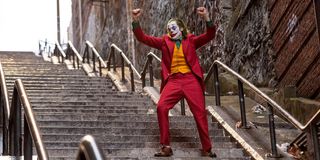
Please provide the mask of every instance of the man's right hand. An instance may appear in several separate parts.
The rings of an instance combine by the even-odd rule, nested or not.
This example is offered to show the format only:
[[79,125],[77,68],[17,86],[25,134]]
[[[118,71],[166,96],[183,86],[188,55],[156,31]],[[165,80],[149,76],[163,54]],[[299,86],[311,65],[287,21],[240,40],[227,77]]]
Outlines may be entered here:
[[132,10],[132,15],[133,21],[138,21],[140,16],[141,16],[142,10],[139,8],[135,9]]

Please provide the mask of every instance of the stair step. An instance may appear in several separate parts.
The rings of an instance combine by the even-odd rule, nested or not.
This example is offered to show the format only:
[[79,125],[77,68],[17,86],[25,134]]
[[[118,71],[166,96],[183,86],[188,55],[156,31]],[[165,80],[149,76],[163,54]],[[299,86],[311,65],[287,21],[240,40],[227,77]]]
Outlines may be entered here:
[[16,75],[5,75],[6,80],[13,81],[14,81],[19,78],[24,80],[31,81],[46,81],[51,82],[60,81],[81,82],[112,82],[112,80],[98,77],[89,77],[81,75],[70,76],[66,75],[57,75],[39,76],[28,76],[20,75],[22,76]]
[[[59,81],[54,82],[48,81],[44,81],[22,80],[24,84],[24,86],[32,87],[33,86],[45,87],[48,86],[77,86],[81,85],[90,86],[105,86],[114,85],[110,82],[105,82],[89,81],[85,82],[81,81],[72,81],[74,82],[63,81],[57,82]],[[7,87],[10,87],[14,85],[14,81],[6,81],[7,85]]]
[[50,112],[67,113],[91,113],[102,114],[100,113],[107,114],[116,114],[114,113],[123,114],[145,114],[149,111],[146,109],[130,109],[114,110],[110,109],[112,110],[103,109],[105,110],[86,109],[88,110],[72,110],[74,109],[60,111],[60,109],[42,109],[44,110],[38,109],[34,109],[35,111],[40,113],[41,112]]
[[140,102],[128,100],[116,101],[108,101],[106,100],[98,102],[78,101],[45,101],[47,102],[42,101],[30,100],[32,105],[33,104],[37,105],[40,104],[49,104],[60,105],[71,104],[76,106],[77,105],[129,105],[127,106],[134,105],[142,105],[147,106],[147,104],[151,105],[151,102],[146,102],[140,101]]
[[[36,113],[37,119],[41,120],[42,119],[46,119],[55,120],[53,119],[62,120],[104,120],[115,121],[119,120],[130,121],[158,121],[157,116],[156,114],[142,115],[138,115],[134,114],[126,116],[121,115],[117,114],[93,114],[87,113],[83,114],[75,113],[67,113],[55,112],[43,112],[39,113]],[[194,118],[190,116],[169,116],[169,121],[173,122],[173,121],[177,122],[194,121]],[[207,120],[210,121],[212,120]]]
[[[48,101],[53,102],[67,103],[68,102],[77,102],[81,103],[85,102],[83,101],[84,99],[86,103],[87,102],[118,102],[125,101],[129,103],[134,102],[140,103],[142,102],[146,103],[150,100],[145,97],[135,97],[137,98],[131,97],[118,97],[112,96],[105,98],[107,97],[91,97],[83,96],[65,97],[41,97],[37,96],[39,97],[33,97],[31,101],[31,102],[38,103],[48,103]],[[150,101],[149,103],[151,103]]]
[[136,99],[134,98],[141,99],[145,99],[149,101],[151,101],[146,98],[148,97],[137,97],[130,95],[119,95],[115,93],[111,93],[109,94],[105,93],[87,94],[72,94],[72,95],[68,93],[62,93],[58,95],[56,94],[39,94],[31,93],[33,94],[28,94],[28,97],[34,99],[40,99],[47,100],[52,98],[52,100],[55,99],[68,99],[72,98],[83,99],[97,99],[95,100],[102,99],[110,99],[114,98],[131,99]]
[[[99,135],[93,135],[95,138],[97,142],[106,142],[104,143],[111,142],[133,142],[131,143],[138,142],[155,142],[159,143],[160,136],[158,135],[117,135],[110,133],[109,135],[107,134],[103,135],[97,134]],[[81,138],[86,135],[82,134],[43,134],[42,137],[44,141],[63,141],[67,142],[70,141],[80,141]],[[180,136],[182,135],[171,135],[170,138],[171,142],[200,142],[198,135]],[[231,137],[225,136],[211,136],[210,138],[212,142],[230,142]]]
[[[78,133],[87,134],[101,134],[101,135],[114,133],[115,134],[119,135],[120,134],[126,133],[128,135],[159,135],[159,132],[160,133],[158,128],[148,129],[150,128],[136,128],[116,127],[106,127],[102,128],[98,127],[85,127],[87,128],[79,127],[69,127],[63,126],[59,127],[53,126],[44,126],[42,127],[41,128],[41,132],[44,134],[80,134]],[[174,128],[170,129],[170,135],[174,136],[175,135],[180,135],[184,136],[193,135],[197,135],[198,131],[194,128],[184,128],[186,129],[180,128]],[[224,130],[220,129],[217,129],[212,127],[209,131],[209,133],[213,136],[224,136]]]
[[[93,90],[108,89],[112,88],[113,85],[111,84],[97,84],[99,85],[91,84],[83,84],[79,83],[81,84],[54,84],[40,85],[34,84],[28,85],[24,85],[25,89],[28,90],[49,90],[53,89],[54,90],[58,89],[67,90]],[[9,89],[13,89],[14,85],[15,84],[10,84],[6,86]]]
[[[64,109],[62,108],[69,109],[82,109],[99,108],[108,109],[108,107],[117,107],[121,108],[121,107],[125,108],[132,107],[141,107],[146,109],[150,109],[151,106],[151,109],[156,109],[155,105],[151,104],[151,102],[145,102],[136,104],[126,103],[128,104],[124,105],[122,104],[124,103],[110,102],[103,105],[89,104],[79,104],[75,105],[70,103],[60,104],[54,103],[50,104],[40,103],[32,103],[33,108],[46,109],[55,109],[53,108],[60,109]],[[146,103],[150,104],[148,105],[146,105]]]
[[[106,146],[110,149],[115,148],[124,148],[128,149],[133,148],[159,148],[159,142],[102,142],[104,143],[99,143],[99,146]],[[71,147],[78,147],[79,145],[79,141],[67,141],[69,142],[61,141],[44,141],[46,147],[52,148]],[[172,147],[173,146],[175,146],[176,149],[191,148],[201,148],[201,144],[198,142],[171,142]],[[214,146],[218,146],[215,148],[236,148],[237,146],[237,144],[233,142],[214,142]]]
[[[73,94],[89,94],[91,95],[96,94],[107,93],[105,94],[111,93],[109,94],[114,94],[115,91],[111,91],[113,90],[109,88],[110,89],[105,88],[103,89],[93,89],[81,90],[77,89],[79,90],[73,89],[75,90],[65,89],[52,89],[51,88],[50,93],[57,94],[61,94],[59,93],[66,94],[66,93]],[[48,90],[42,89],[44,90],[27,90],[28,95],[31,94],[41,94],[45,93],[44,94],[48,93]],[[10,91],[9,89],[8,91]],[[12,89],[11,90],[12,92]]]
[[[109,119],[103,117],[103,116],[98,117],[94,116],[94,115],[90,117],[84,116],[68,116],[71,114],[75,114],[75,113],[80,115],[89,114],[89,115],[94,114],[96,115],[101,114],[108,115],[121,114],[119,113],[126,114],[146,114],[149,110],[141,107],[122,107],[119,109],[116,108],[118,107],[108,108],[101,109],[97,108],[87,109],[78,109],[74,108],[66,109],[52,108],[54,109],[40,108],[34,108],[34,109],[37,113],[36,112],[37,117],[40,121],[41,119],[60,120],[81,120],[85,119],[89,120],[94,119],[108,120]],[[59,114],[63,115],[61,116],[44,116],[41,114],[45,113],[49,113],[47,112],[53,112]]]
[[[45,86],[62,85],[68,85],[75,86],[81,84],[81,85],[94,86],[98,85],[99,86],[108,85],[112,85],[112,83],[107,81],[89,81],[85,82],[81,81],[42,81],[28,80],[24,80],[23,82],[25,86],[31,86],[35,85],[40,86]],[[6,80],[7,84],[7,86],[12,86],[15,80]]]
[[[100,121],[91,121],[87,120],[81,121],[63,121],[43,120],[38,120],[39,127],[40,126],[61,126],[80,127],[122,127],[137,128],[141,128],[143,127],[153,129],[158,128],[158,122],[156,121],[145,122],[141,121],[114,121],[110,122]],[[196,128],[195,122],[193,121],[189,121],[191,122],[170,122],[170,128],[182,128],[180,129],[187,128]],[[218,128],[218,127],[217,123],[210,123],[208,128]]]
[[24,74],[15,74],[11,76],[6,74],[6,78],[8,77],[14,79],[22,78],[23,76],[23,79],[28,79],[37,78],[41,79],[41,77],[44,79],[49,78],[64,79],[68,79],[72,78],[74,79],[81,78],[85,78],[85,75],[74,74],[72,75],[68,74],[64,74],[58,75],[60,74],[54,74],[56,75],[52,74],[48,73],[49,74],[32,75]]
[[[122,156],[127,157],[129,154],[131,159],[145,159],[154,158],[153,154],[159,151],[159,149],[155,148],[144,148],[126,149],[120,148],[108,149],[104,147],[102,148],[103,152],[105,153],[106,157],[117,157]],[[231,149],[217,148],[213,148],[213,151],[217,154],[218,158],[222,158],[221,159],[225,158],[229,159],[230,158],[236,158],[245,159],[250,158],[243,155],[243,151],[244,150],[235,148]],[[173,148],[173,156],[170,158],[177,159],[183,159],[191,157],[193,157],[196,159],[200,159],[200,153],[199,149],[191,148],[187,148],[179,149]],[[72,155],[76,155],[78,150],[77,149],[79,148],[73,147],[64,147],[66,148],[57,149],[51,148],[47,148],[50,156]]]

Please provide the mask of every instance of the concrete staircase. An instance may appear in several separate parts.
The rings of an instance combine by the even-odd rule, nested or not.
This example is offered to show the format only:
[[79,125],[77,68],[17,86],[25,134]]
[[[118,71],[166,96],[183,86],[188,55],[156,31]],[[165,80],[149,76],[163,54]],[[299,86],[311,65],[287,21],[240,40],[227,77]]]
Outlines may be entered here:
[[[49,154],[49,159],[75,159],[78,149],[79,142],[82,137],[88,134],[93,135],[100,146],[102,148],[107,159],[166,159],[153,157],[154,153],[159,150],[159,132],[156,114],[150,111],[155,109],[156,106],[149,97],[137,93],[121,92],[117,91],[113,85],[110,79],[103,77],[87,77],[82,70],[68,70],[64,64],[56,65],[43,61],[41,57],[37,57],[32,53],[18,53],[0,52],[0,60],[3,65],[10,97],[12,95],[13,81],[18,78],[22,79],[28,96],[34,111],[44,142]],[[193,117],[187,116],[172,116],[170,119],[171,140],[174,153],[173,157],[167,159],[210,159],[201,157],[199,151],[200,145],[197,130]],[[217,122],[211,122],[209,117],[210,122],[209,129],[210,135],[214,146],[213,151],[217,153],[219,159],[252,159],[245,152],[220,126]]]

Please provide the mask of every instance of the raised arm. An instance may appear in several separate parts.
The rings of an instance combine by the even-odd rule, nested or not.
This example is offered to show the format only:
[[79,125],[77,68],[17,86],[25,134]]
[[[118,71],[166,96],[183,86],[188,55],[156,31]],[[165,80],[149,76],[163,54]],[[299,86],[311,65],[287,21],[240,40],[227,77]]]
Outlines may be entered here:
[[205,20],[206,22],[207,31],[204,33],[198,36],[196,36],[194,37],[195,47],[198,48],[204,45],[214,38],[215,37],[216,27],[215,25],[214,27],[213,21],[209,18],[209,14],[206,8],[204,7],[200,7],[198,8],[197,9],[197,14],[202,17],[201,18]]
[[160,50],[162,45],[162,38],[150,36],[144,33],[140,26],[139,21],[139,17],[141,16],[142,12],[142,10],[140,9],[134,9],[132,12],[132,18],[133,20],[132,25],[134,34],[138,41],[139,41],[149,46]]

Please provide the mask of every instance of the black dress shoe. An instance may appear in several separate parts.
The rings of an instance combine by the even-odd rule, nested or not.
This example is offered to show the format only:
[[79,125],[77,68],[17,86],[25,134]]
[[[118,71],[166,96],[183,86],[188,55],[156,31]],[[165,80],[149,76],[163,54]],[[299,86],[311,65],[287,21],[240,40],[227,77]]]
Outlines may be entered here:
[[210,150],[211,151],[207,151],[201,150],[201,156],[207,157],[216,158],[217,156],[215,153]]
[[160,152],[155,153],[155,155],[153,156],[158,157],[169,157],[173,155],[173,151],[172,151],[171,147],[163,146],[162,148],[161,146]]

